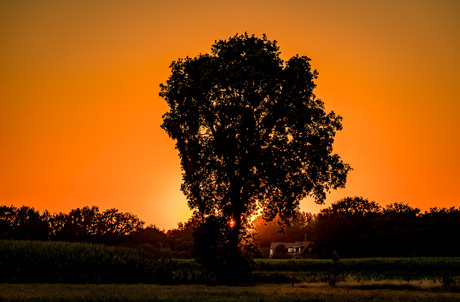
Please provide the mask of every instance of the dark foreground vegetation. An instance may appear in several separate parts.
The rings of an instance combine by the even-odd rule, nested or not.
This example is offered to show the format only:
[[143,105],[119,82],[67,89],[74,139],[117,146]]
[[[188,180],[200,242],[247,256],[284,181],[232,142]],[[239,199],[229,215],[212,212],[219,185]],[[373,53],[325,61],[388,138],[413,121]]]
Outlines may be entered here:
[[[215,284],[214,276],[206,272],[198,261],[190,259],[155,259],[150,254],[137,250],[120,247],[109,247],[100,245],[77,243],[28,241],[4,241],[0,242],[0,283],[75,283],[80,284],[95,283],[99,284],[112,283],[191,284]],[[328,282],[334,277],[338,283],[345,280],[361,281],[366,280],[430,280],[443,283],[447,286],[455,286],[460,274],[460,258],[422,258],[383,258],[341,259],[337,270],[333,271],[333,261],[324,259],[259,259],[254,262],[252,275],[245,282],[249,284],[264,283]]]
[[[190,259],[156,259],[147,253],[132,249],[91,244],[31,241],[4,241],[0,242],[0,301],[268,301],[460,301],[460,258],[393,258],[341,259],[339,271],[334,272],[332,262],[325,259],[260,259],[255,261],[251,278],[241,286],[218,286],[212,275],[207,273],[199,263]],[[336,283],[331,287],[330,278],[336,278]]]
[[30,241],[17,241],[1,240],[0,245],[0,282],[23,283],[112,283],[155,283],[159,284],[194,283],[201,283],[205,281],[203,273],[192,260],[182,262],[165,258],[156,259],[146,252],[122,247],[113,247],[101,245],[77,243]]
[[297,301],[324,302],[343,302],[347,301],[366,302],[416,302],[436,302],[459,301],[460,294],[456,293],[438,291],[434,289],[433,285],[422,283],[415,285],[409,290],[399,283],[395,282],[389,283],[373,282],[371,283],[354,283],[342,284],[333,288],[325,284],[299,284],[293,287],[289,284],[274,285],[270,284],[264,284],[253,286],[231,286],[179,285],[164,285],[160,286],[147,284],[123,285],[79,285],[57,284],[0,284],[0,301],[51,301],[55,302],[70,301],[214,301]]
[[460,301],[460,258],[385,258],[341,259],[335,269],[332,261],[325,259],[256,259],[249,279],[239,286],[226,286],[218,285],[216,278],[204,269],[200,263],[191,259],[157,259],[148,253],[134,249],[83,243],[0,240],[0,301],[325,301]]

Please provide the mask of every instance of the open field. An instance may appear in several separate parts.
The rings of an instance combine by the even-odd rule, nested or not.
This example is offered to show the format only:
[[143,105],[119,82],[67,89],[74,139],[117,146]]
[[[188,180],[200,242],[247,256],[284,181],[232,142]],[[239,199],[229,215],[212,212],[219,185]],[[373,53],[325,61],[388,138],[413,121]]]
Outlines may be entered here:
[[[406,280],[404,281],[417,280],[447,281],[455,282],[460,276],[460,258],[452,257],[420,257],[416,258],[363,258],[341,259],[338,271],[338,277],[341,279],[358,281],[373,280]],[[332,261],[328,259],[285,259],[281,260],[275,259],[256,259],[254,269],[253,275],[260,280],[267,278],[292,279],[299,282],[305,281],[312,282],[317,282],[326,281],[329,275],[332,265]]]
[[337,283],[335,287],[330,286],[327,281],[331,278],[331,260],[299,260],[255,259],[253,273],[246,286],[208,286],[215,282],[194,259],[158,259],[149,254],[132,249],[76,243],[25,241],[0,241],[0,301],[267,301],[429,301],[460,301],[460,258],[389,258],[341,259],[340,268],[336,273]]
[[[213,278],[204,271],[198,262],[191,259],[157,259],[150,254],[126,248],[76,243],[27,241],[0,241],[0,283],[59,283],[82,284],[134,284],[138,283],[153,284],[213,284]],[[372,281],[392,280],[413,281],[428,280],[457,288],[460,286],[460,258],[432,258],[385,258],[341,259],[340,266],[336,272],[337,281]],[[332,261],[324,259],[303,260],[255,259],[252,277],[247,281],[253,284],[262,283],[282,283],[327,282],[331,276]]]
[[410,301],[460,301],[460,293],[443,292],[438,284],[423,282],[349,282],[333,287],[323,283],[311,283],[297,284],[293,287],[289,284],[264,284],[253,286],[239,286],[235,287],[223,286],[188,285],[151,285],[141,284],[125,285],[121,284],[89,285],[47,284],[0,284],[0,301],[314,301],[318,302],[343,301],[399,301],[403,302]]

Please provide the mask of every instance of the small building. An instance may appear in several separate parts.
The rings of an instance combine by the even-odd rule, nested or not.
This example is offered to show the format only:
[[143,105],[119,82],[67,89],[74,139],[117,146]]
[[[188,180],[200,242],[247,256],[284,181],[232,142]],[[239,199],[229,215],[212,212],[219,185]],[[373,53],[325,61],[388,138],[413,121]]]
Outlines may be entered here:
[[276,255],[279,256],[285,256],[293,258],[312,258],[313,242],[311,241],[296,241],[294,242],[271,242],[269,256],[270,259]]

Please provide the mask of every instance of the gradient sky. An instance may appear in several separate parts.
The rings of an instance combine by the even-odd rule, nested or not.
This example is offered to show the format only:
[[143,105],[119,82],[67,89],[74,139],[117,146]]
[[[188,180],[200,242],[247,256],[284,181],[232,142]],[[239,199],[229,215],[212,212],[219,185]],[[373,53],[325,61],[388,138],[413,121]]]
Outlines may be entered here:
[[[190,215],[185,198],[180,191],[181,173],[178,155],[173,142],[160,127],[162,115],[169,109],[158,95],[159,84],[165,82],[170,74],[169,64],[178,58],[209,52],[213,41],[246,32],[278,41],[283,60],[297,54],[310,56],[312,65],[319,73],[316,95],[324,101],[328,110],[333,110],[342,116],[344,129],[336,136],[335,151],[354,168],[345,187],[328,195],[326,206],[342,197],[359,195],[384,205],[400,201],[421,208],[459,206],[460,137],[459,133],[460,93],[460,1],[433,0],[319,1],[147,1],[143,0],[121,1],[4,0],[0,2],[0,205],[33,206],[39,211],[67,212],[74,208],[95,205],[103,210],[113,208],[132,213],[147,223],[167,229],[177,226],[177,222],[187,220]],[[316,212],[321,208],[308,199],[301,202],[301,210]]]

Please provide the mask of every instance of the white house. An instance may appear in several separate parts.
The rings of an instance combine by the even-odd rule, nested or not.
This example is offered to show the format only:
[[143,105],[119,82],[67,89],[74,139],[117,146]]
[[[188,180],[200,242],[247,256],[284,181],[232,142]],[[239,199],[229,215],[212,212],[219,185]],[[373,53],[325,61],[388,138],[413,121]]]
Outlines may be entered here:
[[304,257],[308,255],[312,252],[313,245],[313,241],[297,241],[293,242],[271,242],[269,257],[272,258],[277,252],[276,248],[283,248],[287,255],[291,256],[293,258],[300,257]]

